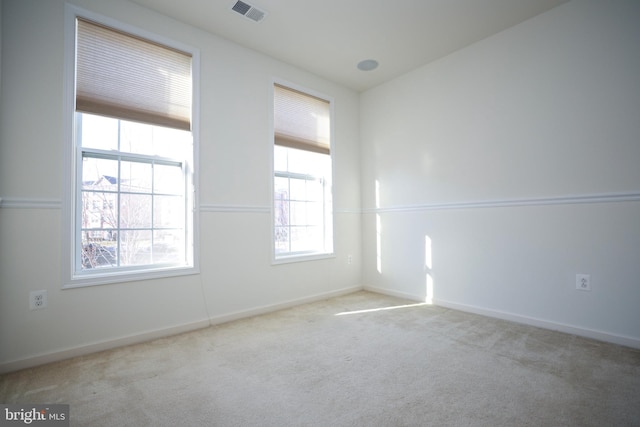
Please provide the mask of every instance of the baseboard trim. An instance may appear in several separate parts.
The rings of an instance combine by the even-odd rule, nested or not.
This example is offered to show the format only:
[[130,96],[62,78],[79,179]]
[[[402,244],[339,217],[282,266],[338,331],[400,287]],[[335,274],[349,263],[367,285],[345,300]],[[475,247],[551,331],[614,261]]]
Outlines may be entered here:
[[[457,303],[440,299],[433,299],[433,305],[441,307],[509,321],[550,330],[553,330],[569,334],[637,349],[640,349],[640,339],[601,331],[584,328],[522,315],[464,304]],[[410,300],[424,302],[424,297],[368,285],[364,285],[363,290]]]
[[0,363],[0,374],[21,370],[59,361],[125,346],[136,344],[208,327],[214,324],[219,324],[293,307],[299,305],[331,298],[357,292],[362,290],[361,285],[318,294],[302,298],[290,300],[284,302],[231,313],[177,326],[145,332],[120,338],[93,343],[16,360]]
[[293,307],[300,305],[319,301],[349,294],[363,290],[362,286],[356,286],[314,295],[297,299],[290,300],[280,303],[262,306],[255,308],[243,310],[216,316],[209,317],[212,325],[217,325],[245,318],[252,317],[277,311]]
[[11,372],[59,361],[125,346],[131,345],[166,337],[208,327],[210,324],[209,320],[205,319],[199,321],[162,329],[154,330],[110,340],[103,341],[39,355],[35,356],[3,363],[0,364],[0,374]]
[[633,348],[640,349],[640,339],[606,332],[559,323],[497,310],[483,308],[471,305],[461,304],[439,299],[434,299],[434,305],[460,311],[467,312],[527,325],[561,332],[583,337]]
[[381,294],[395,297],[419,302],[425,302],[425,298],[411,294],[397,291],[389,289],[383,288],[367,285],[363,286],[363,290]]

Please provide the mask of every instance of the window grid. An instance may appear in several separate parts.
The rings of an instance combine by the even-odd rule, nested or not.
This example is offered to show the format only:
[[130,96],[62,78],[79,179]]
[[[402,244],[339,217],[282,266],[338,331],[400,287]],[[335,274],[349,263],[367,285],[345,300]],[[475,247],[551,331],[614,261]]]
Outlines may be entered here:
[[[156,191],[156,165],[179,168],[181,176],[184,177],[184,162],[155,156],[123,152],[115,153],[103,150],[82,147],[82,113],[78,113],[78,131],[79,156],[82,160],[78,176],[83,177],[85,160],[92,159],[109,160],[117,163],[116,177],[111,183],[116,188],[88,188],[82,177],[79,194],[79,235],[77,239],[81,246],[78,255],[76,271],[86,271],[98,267],[100,262],[119,269],[149,265],[156,267],[183,264],[186,247],[181,248],[181,262],[154,262],[157,258],[155,252],[158,231],[166,232],[177,231],[184,233],[184,227],[172,227],[159,225],[156,210],[156,206],[159,197],[180,198],[183,212],[182,225],[186,214],[186,200],[183,183],[180,192]],[[85,195],[114,195],[115,223],[110,227],[91,227],[85,226],[90,220],[85,203]],[[148,233],[150,238],[148,246],[148,263],[133,263],[123,265],[123,236],[139,232]],[[150,205],[147,210],[149,215],[148,222],[149,226],[131,226],[123,225],[123,199],[127,196],[145,196],[150,198]],[[131,164],[149,164],[151,169],[148,192],[143,187],[135,192],[130,182],[128,191],[123,189],[123,162]],[[115,245],[113,252],[98,243],[105,240],[104,236],[110,237]],[[121,121],[118,119],[117,150],[121,150]],[[108,200],[103,199],[103,211],[105,208],[104,203]],[[99,233],[103,235],[102,239],[98,238]],[[187,243],[184,239],[183,246]],[[93,204],[97,198],[93,198]]]
[[[321,252],[326,248],[327,207],[327,195],[326,180],[321,176],[310,174],[290,172],[289,150],[295,149],[281,147],[280,150],[286,150],[287,154],[284,164],[287,170],[274,170],[275,180],[281,179],[286,181],[286,186],[275,184],[274,200],[275,224],[274,235],[276,256],[290,256],[310,254]],[[304,191],[294,191],[291,186],[297,182],[303,185]],[[305,239],[297,239],[301,234],[305,236]],[[314,153],[316,157],[326,155]],[[302,212],[297,211],[301,207]]]

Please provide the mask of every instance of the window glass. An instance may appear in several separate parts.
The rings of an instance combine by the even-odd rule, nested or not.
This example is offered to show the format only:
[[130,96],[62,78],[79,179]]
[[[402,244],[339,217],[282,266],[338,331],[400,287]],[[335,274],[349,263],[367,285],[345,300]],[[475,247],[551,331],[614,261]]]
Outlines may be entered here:
[[[133,129],[147,142],[136,146],[152,149],[156,135],[162,139],[166,136],[163,127],[141,124],[130,126],[129,122],[113,118],[99,118],[87,113],[77,113],[82,132],[78,142],[82,148],[81,179],[81,203],[79,215],[80,262],[79,270],[87,272],[125,267],[170,264],[183,265],[188,262],[185,249],[187,225],[186,216],[187,208],[186,185],[183,161],[180,157],[173,160],[151,154],[133,153],[127,150],[137,145],[129,142],[134,134],[129,131]],[[182,135],[174,141],[175,145],[186,144],[190,140]],[[91,138],[98,135],[100,140],[99,144],[94,143]],[[183,148],[172,149],[176,153],[184,152]],[[166,129],[169,134],[175,134],[174,129]],[[113,147],[107,152],[103,151],[103,147]],[[109,141],[107,136],[111,137],[115,141]]]

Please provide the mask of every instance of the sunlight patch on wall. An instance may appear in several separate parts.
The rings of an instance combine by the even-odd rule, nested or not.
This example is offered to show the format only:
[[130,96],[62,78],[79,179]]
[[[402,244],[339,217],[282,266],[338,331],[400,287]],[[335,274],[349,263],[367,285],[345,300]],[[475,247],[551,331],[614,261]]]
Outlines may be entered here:
[[[382,233],[381,228],[381,218],[379,212],[376,215],[376,267],[379,274],[383,273],[382,272],[382,265],[381,242],[381,237]],[[380,185],[378,179],[375,182],[375,203],[376,209],[380,209]]]
[[430,305],[433,304],[433,279],[431,275],[432,265],[432,242],[431,238],[427,235],[425,235],[425,259],[426,281],[426,296],[425,303]]

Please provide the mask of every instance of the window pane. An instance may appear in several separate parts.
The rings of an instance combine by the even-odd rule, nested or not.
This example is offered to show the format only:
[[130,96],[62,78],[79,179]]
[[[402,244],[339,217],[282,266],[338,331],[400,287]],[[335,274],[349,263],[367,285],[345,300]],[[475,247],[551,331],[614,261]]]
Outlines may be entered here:
[[289,179],[281,177],[276,177],[274,181],[274,189],[275,199],[289,199]]
[[118,160],[103,159],[88,157],[82,157],[82,189],[99,190],[117,191],[118,187],[117,183],[118,169]]
[[291,192],[290,199],[293,200],[303,201],[306,200],[306,180],[298,179],[290,179]]
[[120,150],[124,152],[147,154],[153,154],[153,140],[152,125],[121,120],[121,143]]
[[317,162],[319,158],[327,157],[326,155],[295,149],[289,149],[289,171],[295,173],[312,174],[317,168],[314,167],[314,162]]
[[291,225],[307,225],[307,202],[290,202],[291,216]]
[[82,221],[81,225],[82,229],[113,229],[118,227],[118,217],[117,194],[112,193],[94,192],[88,192],[86,191],[82,193],[82,205],[81,209]]
[[175,158],[180,159],[186,158],[189,155],[187,149],[191,147],[192,141],[192,137],[190,132],[177,129],[156,126],[152,126],[153,133],[152,137],[153,145],[153,154],[158,156]]
[[75,113],[80,126],[79,135],[79,141],[81,146],[91,148],[106,150],[118,150],[118,120],[111,118],[84,113]]
[[164,230],[160,231],[154,231],[153,236],[153,263],[177,263],[185,261],[184,248],[185,250],[184,233],[180,230]]
[[151,263],[151,239],[152,235],[150,230],[129,230],[120,232],[120,266],[135,265],[143,265]]
[[280,226],[289,225],[289,205],[288,201],[276,200],[274,204],[274,218],[276,226]]
[[307,192],[306,196],[309,201],[321,202],[325,198],[323,197],[324,191],[324,187],[321,180],[317,178],[317,180],[307,182]]
[[154,227],[181,228],[184,224],[184,217],[185,209],[183,199],[181,196],[155,196],[154,201]]
[[275,227],[275,250],[276,254],[284,253],[289,252],[289,227]]
[[93,232],[83,232],[82,247],[81,266],[83,270],[88,269],[104,267],[111,267],[117,265],[117,244],[115,240],[104,240],[92,237]]
[[155,164],[154,167],[154,192],[157,193],[182,195],[184,191],[184,183],[182,179],[182,171],[181,167]]
[[311,251],[318,248],[314,246],[314,242],[311,240],[312,235],[309,227],[300,226],[298,227],[291,227],[291,252],[304,252]]
[[324,213],[322,208],[322,204],[317,202],[307,202],[307,224],[310,225],[319,226],[323,224],[324,220]]
[[133,162],[127,161],[121,161],[121,171],[120,175],[121,179],[120,185],[121,185],[120,191],[146,193],[151,192],[152,178],[152,164],[150,163]]
[[274,169],[277,171],[288,171],[287,160],[287,154],[289,149],[275,144],[274,149]]
[[152,195],[125,194],[121,194],[120,199],[120,228],[150,228],[152,220]]

